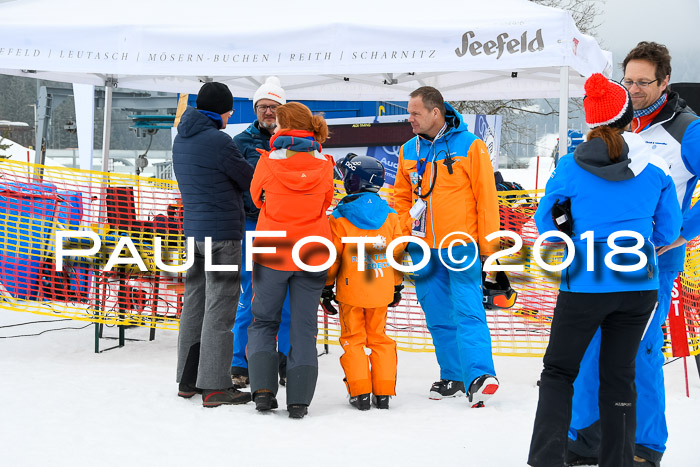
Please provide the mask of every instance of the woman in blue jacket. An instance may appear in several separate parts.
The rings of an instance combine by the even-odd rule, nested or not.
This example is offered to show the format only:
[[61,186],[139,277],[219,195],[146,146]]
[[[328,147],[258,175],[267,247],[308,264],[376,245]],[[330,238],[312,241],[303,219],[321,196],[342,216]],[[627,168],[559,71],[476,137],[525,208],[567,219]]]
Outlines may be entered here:
[[656,248],[672,243],[679,235],[682,217],[667,164],[646,150],[645,143],[638,134],[622,133],[632,120],[632,105],[626,88],[595,73],[586,82],[584,104],[587,125],[592,128],[587,141],[578,146],[574,153],[563,157],[549,181],[535,216],[539,233],[562,229],[571,239],[565,258],[574,255],[572,261],[563,271],[541,378],[539,398],[528,462],[533,467],[564,466],[574,381],[586,348],[599,326],[602,332],[599,401],[602,438],[599,462],[600,467],[625,467],[633,465],[636,423],[635,356],[646,326],[656,306],[658,283]]

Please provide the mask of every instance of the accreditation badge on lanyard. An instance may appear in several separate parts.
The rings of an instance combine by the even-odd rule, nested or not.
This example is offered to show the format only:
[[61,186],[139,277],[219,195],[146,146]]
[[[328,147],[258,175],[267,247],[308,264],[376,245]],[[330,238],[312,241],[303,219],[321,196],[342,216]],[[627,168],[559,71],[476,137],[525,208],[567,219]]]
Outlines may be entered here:
[[412,230],[411,234],[414,236],[424,238],[426,235],[427,211],[427,205],[423,199],[418,198],[415,201],[412,208],[409,211],[409,215],[410,214],[413,220]]
[[[419,196],[414,201],[412,208],[409,210],[409,214],[413,220],[412,231],[412,235],[423,238],[426,236],[427,212],[427,204],[421,195],[422,191],[422,177],[428,164],[428,157],[421,162],[420,157],[420,137],[416,136],[417,171],[415,175],[418,187],[414,193]],[[445,123],[433,140],[432,144],[433,152],[433,161],[435,156],[434,142],[443,135],[447,128],[447,124]],[[414,172],[411,175],[412,182],[414,178]]]

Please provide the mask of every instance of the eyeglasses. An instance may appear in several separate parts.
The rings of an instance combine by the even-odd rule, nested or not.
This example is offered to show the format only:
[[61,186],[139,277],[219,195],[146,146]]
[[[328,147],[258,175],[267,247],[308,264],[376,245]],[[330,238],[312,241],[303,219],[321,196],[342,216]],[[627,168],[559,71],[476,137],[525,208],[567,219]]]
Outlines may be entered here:
[[656,79],[652,81],[634,81],[626,79],[624,79],[619,82],[626,88],[629,89],[634,85],[635,85],[639,88],[645,88],[654,83],[660,80]]
[[265,113],[269,110],[274,114],[279,106],[280,105],[258,105],[257,107],[256,105],[256,110]]

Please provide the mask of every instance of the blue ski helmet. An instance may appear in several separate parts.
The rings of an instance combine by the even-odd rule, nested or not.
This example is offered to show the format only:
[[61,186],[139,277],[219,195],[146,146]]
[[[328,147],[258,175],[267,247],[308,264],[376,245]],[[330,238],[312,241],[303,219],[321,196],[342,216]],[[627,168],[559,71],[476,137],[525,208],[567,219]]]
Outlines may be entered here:
[[372,157],[350,153],[345,157],[338,161],[339,169],[343,175],[344,186],[347,194],[353,194],[361,192],[378,192],[384,183],[384,177],[385,173],[383,165],[378,160]]

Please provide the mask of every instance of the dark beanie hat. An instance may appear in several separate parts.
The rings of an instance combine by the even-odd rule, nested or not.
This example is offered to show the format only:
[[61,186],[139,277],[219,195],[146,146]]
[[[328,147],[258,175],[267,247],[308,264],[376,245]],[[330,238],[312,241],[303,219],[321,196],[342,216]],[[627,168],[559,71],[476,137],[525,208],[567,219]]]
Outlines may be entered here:
[[587,79],[584,86],[586,94],[583,101],[586,123],[591,129],[601,126],[608,126],[616,128],[623,129],[633,120],[633,108],[628,91],[620,84],[610,80],[598,72]]
[[197,109],[201,110],[210,111],[220,115],[230,111],[233,107],[233,97],[227,85],[217,82],[207,82],[201,87],[196,100]]

